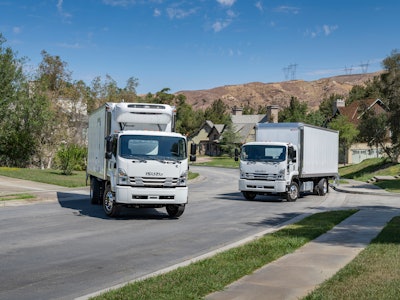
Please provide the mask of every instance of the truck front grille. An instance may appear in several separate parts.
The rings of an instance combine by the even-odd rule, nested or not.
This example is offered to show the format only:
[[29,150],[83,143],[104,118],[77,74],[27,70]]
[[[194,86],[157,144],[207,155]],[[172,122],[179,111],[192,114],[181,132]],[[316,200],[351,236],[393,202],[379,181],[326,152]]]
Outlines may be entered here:
[[245,173],[246,179],[253,180],[261,180],[270,181],[274,181],[278,178],[278,174],[272,174],[254,173]]
[[154,177],[130,177],[130,182],[131,186],[150,187],[156,188],[173,187],[177,187],[179,178]]

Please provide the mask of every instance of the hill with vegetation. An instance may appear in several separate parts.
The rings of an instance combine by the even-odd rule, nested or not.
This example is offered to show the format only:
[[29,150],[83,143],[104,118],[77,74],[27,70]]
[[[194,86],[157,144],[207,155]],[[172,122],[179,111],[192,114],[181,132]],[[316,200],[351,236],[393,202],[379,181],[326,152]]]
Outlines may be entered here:
[[322,100],[328,98],[331,94],[342,95],[344,99],[348,94],[352,87],[357,85],[362,86],[374,77],[380,74],[380,72],[362,74],[346,75],[324,78],[313,81],[295,80],[271,83],[254,82],[236,85],[229,85],[203,90],[180,91],[176,94],[182,94],[186,96],[186,102],[191,105],[195,109],[207,109],[215,100],[220,99],[230,108],[235,106],[239,107],[248,106],[257,109],[260,107],[265,107],[271,105],[278,105],[281,107],[287,107],[292,96],[295,97],[301,102],[306,102],[309,108],[313,110],[317,109]]

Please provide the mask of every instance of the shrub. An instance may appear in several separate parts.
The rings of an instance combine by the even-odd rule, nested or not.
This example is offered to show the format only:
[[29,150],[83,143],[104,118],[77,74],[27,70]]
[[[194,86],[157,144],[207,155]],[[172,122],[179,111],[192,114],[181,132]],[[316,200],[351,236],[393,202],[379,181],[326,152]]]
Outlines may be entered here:
[[75,144],[70,144],[66,145],[62,145],[60,149],[58,150],[56,158],[56,164],[59,169],[61,169],[64,175],[71,175],[74,170],[81,171],[85,169],[87,152],[86,148]]

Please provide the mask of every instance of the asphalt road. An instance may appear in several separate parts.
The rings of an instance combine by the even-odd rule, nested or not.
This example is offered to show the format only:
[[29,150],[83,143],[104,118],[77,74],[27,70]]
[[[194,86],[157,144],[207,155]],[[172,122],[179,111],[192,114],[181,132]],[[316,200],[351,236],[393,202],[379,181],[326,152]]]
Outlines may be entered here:
[[[30,187],[47,196],[48,201],[34,204],[0,207],[0,299],[71,299],[82,296],[139,278],[156,271],[196,257],[283,223],[301,214],[328,206],[339,207],[345,202],[346,196],[338,193],[322,196],[307,195],[294,202],[288,202],[276,197],[259,197],[252,201],[246,201],[237,190],[238,170],[191,166],[191,170],[199,173],[203,176],[190,184],[189,204],[180,219],[169,219],[165,209],[129,209],[123,211],[121,217],[112,219],[105,216],[100,206],[89,205],[88,189],[65,189],[48,186],[51,191],[46,193],[46,185],[33,184],[28,186],[14,183],[26,192]],[[3,177],[0,184],[0,192],[8,186]]]

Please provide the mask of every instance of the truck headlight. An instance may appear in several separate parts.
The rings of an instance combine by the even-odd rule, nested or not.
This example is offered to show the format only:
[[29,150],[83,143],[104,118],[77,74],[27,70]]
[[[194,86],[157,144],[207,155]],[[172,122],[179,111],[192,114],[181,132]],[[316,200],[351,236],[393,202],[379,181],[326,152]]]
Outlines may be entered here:
[[187,185],[188,171],[187,171],[182,174],[181,175],[179,178],[178,182],[178,186],[185,186]]
[[129,185],[130,181],[126,171],[124,169],[120,168],[118,168],[118,184],[121,185]]
[[285,175],[285,169],[280,169],[277,176],[277,179],[281,179],[280,180],[284,179]]
[[240,172],[240,178],[243,179],[254,179],[254,175],[253,177],[252,174],[244,172]]

